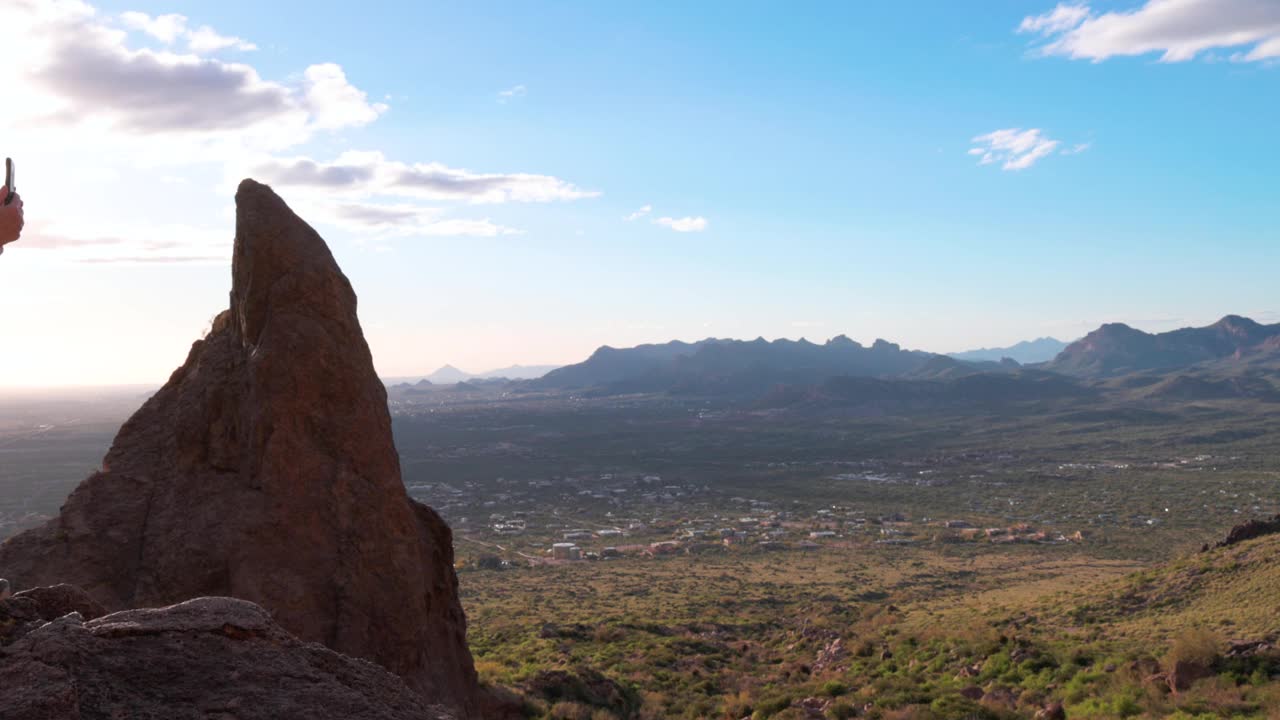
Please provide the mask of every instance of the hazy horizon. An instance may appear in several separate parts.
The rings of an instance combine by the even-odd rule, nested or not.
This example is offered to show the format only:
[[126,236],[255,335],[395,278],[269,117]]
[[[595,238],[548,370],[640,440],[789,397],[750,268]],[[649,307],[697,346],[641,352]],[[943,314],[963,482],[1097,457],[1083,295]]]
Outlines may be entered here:
[[[38,385],[7,384],[0,381],[0,398],[11,398],[29,395],[37,397],[46,392],[74,392],[101,390],[119,393],[150,391],[162,386],[167,376],[150,381],[114,383],[69,383]],[[460,366],[456,363],[446,362],[439,365],[410,372],[388,373],[379,371],[379,377],[387,382],[400,382],[425,378],[440,370],[452,368],[475,378],[513,367],[528,368],[557,368],[585,361],[594,351],[604,347],[624,348],[635,347],[603,343],[577,357],[563,363],[511,362],[501,366],[480,368]],[[768,337],[762,336],[724,337],[707,336],[646,341],[637,345],[676,342],[694,343],[710,339],[749,341],[761,337],[770,342],[782,340],[798,341],[805,340],[817,344],[822,344],[835,337],[848,334],[838,332],[829,336],[797,335],[786,337]],[[1064,339],[1050,336],[1037,336],[993,346],[973,346],[958,350],[938,351],[901,345],[904,350],[920,350],[940,355],[956,355],[1007,348],[1026,342],[1054,340],[1068,344],[1080,338],[1073,336]],[[1136,327],[1136,329],[1153,333],[1183,328],[1209,325],[1227,315],[1240,315],[1240,313],[1227,313],[1222,316],[1189,325],[1176,324],[1156,329],[1149,327]],[[878,339],[895,342],[892,338],[850,338],[865,346],[870,346]],[[1260,322],[1275,321],[1274,317],[1261,319],[1244,315]],[[1113,320],[1105,322],[1119,322],[1130,325],[1122,320]],[[1100,322],[1089,329],[1093,329],[1105,323]],[[376,367],[378,358],[375,352],[374,361]]]
[[1208,324],[1229,313],[1280,321],[1273,283],[1280,215],[1269,178],[1280,157],[1274,135],[1280,6],[1247,12],[1243,1],[988,2],[977,13],[953,3],[743,8],[719,5],[434,7],[400,1],[360,8],[285,2],[174,6],[156,1],[11,0],[0,40],[23,63],[8,74],[0,152],[17,160],[28,229],[0,260],[1,387],[163,383],[226,300],[235,184],[248,175],[269,183],[325,237],[359,295],[361,320],[382,376],[418,376],[446,364],[470,370],[578,362],[598,347],[723,337],[886,339],[907,348],[943,353],[1010,345],[1045,336],[1073,339],[1108,321],[1154,331]]

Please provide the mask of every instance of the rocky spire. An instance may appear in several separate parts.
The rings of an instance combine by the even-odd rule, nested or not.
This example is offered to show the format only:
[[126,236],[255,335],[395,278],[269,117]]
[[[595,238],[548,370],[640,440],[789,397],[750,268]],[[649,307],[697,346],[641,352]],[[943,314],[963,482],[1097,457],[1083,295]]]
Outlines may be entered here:
[[125,423],[98,471],[74,490],[58,517],[0,546],[0,571],[17,589],[66,582],[80,586],[109,611],[171,604],[202,596],[231,596],[261,604],[289,633],[386,667],[430,699],[449,703],[466,714],[474,711],[476,680],[465,638],[465,619],[458,600],[450,529],[433,510],[408,498],[402,483],[384,387],[377,376],[357,317],[355,294],[323,240],[268,187],[246,179],[236,193],[237,215],[230,304],[165,385]]

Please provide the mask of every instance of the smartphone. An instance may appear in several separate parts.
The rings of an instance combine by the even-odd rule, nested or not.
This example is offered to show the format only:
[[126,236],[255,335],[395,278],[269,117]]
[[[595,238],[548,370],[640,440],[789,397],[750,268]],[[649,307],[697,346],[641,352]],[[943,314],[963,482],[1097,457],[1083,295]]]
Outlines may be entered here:
[[10,158],[6,158],[5,165],[6,169],[5,186],[8,191],[3,204],[8,205],[13,200],[16,189],[16,182],[15,175],[16,173],[14,161]]

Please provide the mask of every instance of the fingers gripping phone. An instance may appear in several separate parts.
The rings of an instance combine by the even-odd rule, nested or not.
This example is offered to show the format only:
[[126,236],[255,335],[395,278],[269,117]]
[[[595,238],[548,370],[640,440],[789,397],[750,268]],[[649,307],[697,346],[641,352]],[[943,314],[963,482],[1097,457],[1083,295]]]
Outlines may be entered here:
[[10,204],[14,198],[14,194],[16,190],[15,168],[15,164],[11,158],[6,158],[5,165],[6,174],[5,175],[5,186],[7,193],[3,203],[5,205]]

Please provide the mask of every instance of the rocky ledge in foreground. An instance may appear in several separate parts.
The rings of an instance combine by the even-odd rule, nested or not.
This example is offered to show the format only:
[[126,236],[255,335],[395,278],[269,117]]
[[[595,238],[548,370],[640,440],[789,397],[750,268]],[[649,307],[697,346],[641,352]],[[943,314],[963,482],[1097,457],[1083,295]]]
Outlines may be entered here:
[[220,597],[199,598],[165,608],[124,611],[96,618],[62,611],[79,604],[92,612],[92,600],[73,587],[44,588],[0,602],[0,616],[57,615],[51,622],[8,623],[10,628],[26,627],[17,639],[0,637],[0,717],[28,720],[87,720],[91,718],[132,718],[269,720],[296,718],[347,720],[453,720],[447,710],[431,706],[396,676],[374,664],[342,655],[315,643],[303,643],[279,627],[261,607],[246,601]]
[[230,307],[217,317],[208,336],[195,342],[184,365],[123,425],[101,467],[72,493],[56,519],[0,544],[0,573],[19,589],[67,582],[81,587],[108,611],[170,605],[201,596],[239,597],[264,607],[289,634],[374,662],[398,675],[424,697],[475,716],[477,681],[465,639],[465,619],[457,595],[450,529],[433,510],[408,498],[402,483],[384,387],[378,378],[356,314],[356,296],[323,240],[268,187],[247,179],[238,189]]

